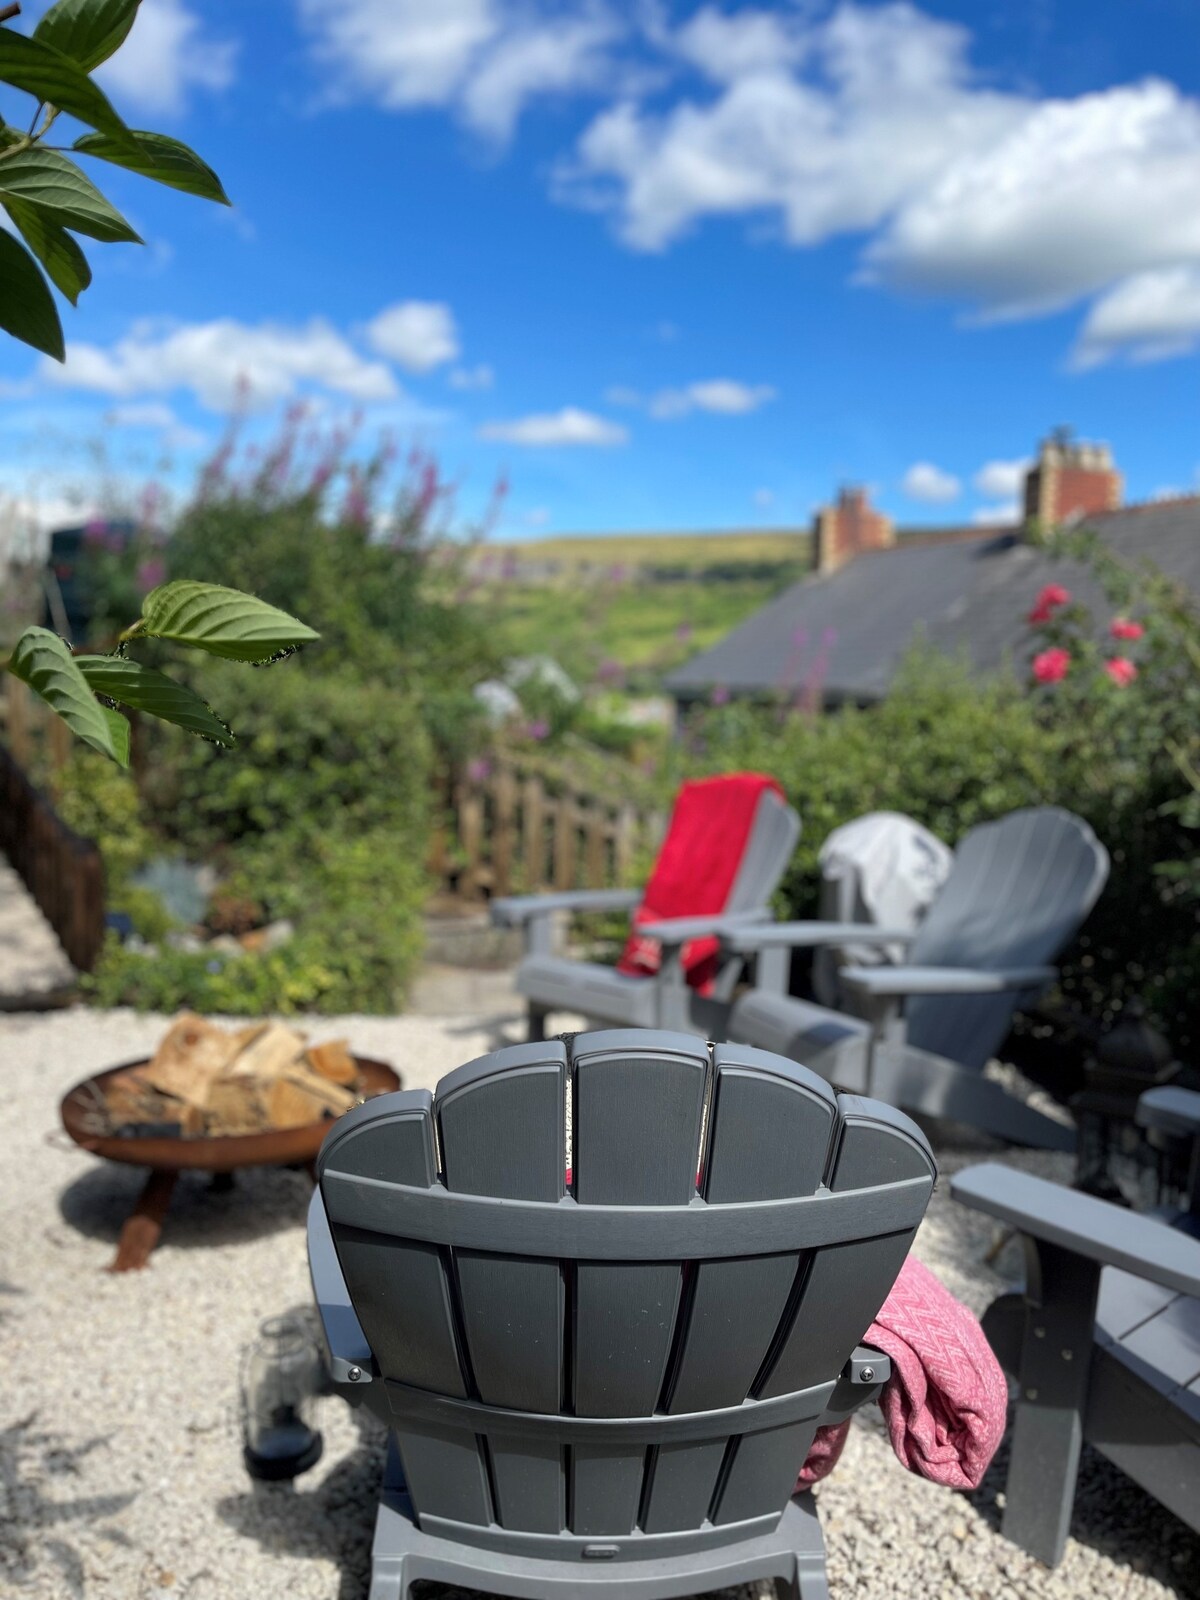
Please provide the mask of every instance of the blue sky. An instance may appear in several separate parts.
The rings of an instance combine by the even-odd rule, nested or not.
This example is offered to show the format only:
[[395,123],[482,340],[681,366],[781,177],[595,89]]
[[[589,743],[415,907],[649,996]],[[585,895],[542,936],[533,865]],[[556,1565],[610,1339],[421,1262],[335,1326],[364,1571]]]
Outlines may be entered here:
[[[120,484],[156,471],[182,487],[220,431],[241,374],[249,381],[254,428],[268,428],[283,402],[308,396],[331,420],[359,408],[367,435],[384,427],[436,450],[469,518],[483,506],[499,473],[511,480],[501,533],[797,525],[844,480],[864,481],[902,523],[965,521],[1008,512],[1024,460],[1054,423],[1112,443],[1133,499],[1200,486],[1200,23],[1193,0],[995,0],[991,3],[702,5],[643,0],[147,0],[127,46],[102,72],[125,119],[188,139],[218,170],[237,208],[226,213],[106,167],[94,173],[149,244],[87,247],[96,275],[77,312],[63,306],[70,356],[63,370],[8,342],[0,347],[0,492],[60,516],[71,493],[95,494],[97,441]],[[31,0],[18,26],[29,27],[46,6]]]

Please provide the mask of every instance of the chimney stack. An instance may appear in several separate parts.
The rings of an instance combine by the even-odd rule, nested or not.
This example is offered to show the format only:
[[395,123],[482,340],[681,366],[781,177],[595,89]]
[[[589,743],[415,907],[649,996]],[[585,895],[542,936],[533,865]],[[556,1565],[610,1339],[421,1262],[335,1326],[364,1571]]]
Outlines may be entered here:
[[1091,514],[1118,509],[1123,499],[1123,478],[1114,466],[1108,445],[1075,441],[1069,428],[1057,428],[1042,442],[1037,462],[1025,477],[1024,520],[1050,527]]
[[859,486],[846,486],[840,489],[836,505],[822,507],[816,514],[813,527],[816,571],[820,574],[830,573],[862,553],[891,547],[894,542],[894,526],[891,520],[870,506],[866,490]]

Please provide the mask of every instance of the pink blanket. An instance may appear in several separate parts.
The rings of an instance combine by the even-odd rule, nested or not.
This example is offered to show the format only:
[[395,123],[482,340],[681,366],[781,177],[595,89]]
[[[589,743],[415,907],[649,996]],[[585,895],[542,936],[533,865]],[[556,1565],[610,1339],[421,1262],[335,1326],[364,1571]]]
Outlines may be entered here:
[[[880,1399],[894,1451],[905,1468],[945,1486],[962,1489],[977,1488],[1004,1434],[1007,1400],[1006,1380],[975,1316],[924,1266],[910,1255],[863,1342],[889,1355],[893,1371]],[[842,1453],[850,1422],[819,1429],[798,1481],[797,1490],[806,1489],[829,1473]]]

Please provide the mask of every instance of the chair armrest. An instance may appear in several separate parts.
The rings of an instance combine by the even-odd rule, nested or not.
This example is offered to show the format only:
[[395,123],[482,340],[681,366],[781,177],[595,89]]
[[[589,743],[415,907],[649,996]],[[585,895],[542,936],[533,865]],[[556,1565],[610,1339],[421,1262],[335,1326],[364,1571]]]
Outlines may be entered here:
[[1057,977],[1057,969],[1050,967],[1035,967],[1015,969],[982,970],[964,968],[906,967],[842,968],[838,981],[851,991],[869,997],[903,997],[921,995],[984,994],[1042,988]]
[[490,903],[489,910],[492,925],[502,927],[521,926],[531,920],[560,911],[591,912],[614,910],[631,910],[640,903],[643,891],[639,889],[613,889],[609,890],[585,890],[495,899]]
[[915,936],[912,930],[882,929],[869,924],[824,922],[773,923],[730,930],[721,934],[722,942],[728,949],[740,953],[751,953],[776,947],[809,948],[850,943],[871,944],[911,943]]
[[[309,1205],[307,1235],[310,1276],[323,1334],[331,1374],[336,1385],[349,1397],[369,1384],[377,1372],[371,1350],[353,1307],[337,1256],[320,1190],[315,1188]],[[352,1369],[361,1374],[356,1381],[348,1377]]]
[[1200,1296],[1200,1242],[1152,1217],[1134,1213],[1113,1204],[995,1163],[982,1163],[951,1177],[951,1195],[962,1204],[993,1216],[1026,1235],[1102,1264],[1118,1267],[1138,1277],[1187,1295]]
[[709,916],[698,916],[667,919],[660,922],[639,925],[636,931],[641,936],[657,940],[664,944],[677,945],[699,938],[717,936],[734,935],[740,928],[761,925],[770,921],[771,913],[766,907],[752,912],[730,914],[720,913]]
[[1168,1086],[1147,1090],[1139,1097],[1135,1120],[1140,1126],[1175,1135],[1200,1135],[1200,1092]]

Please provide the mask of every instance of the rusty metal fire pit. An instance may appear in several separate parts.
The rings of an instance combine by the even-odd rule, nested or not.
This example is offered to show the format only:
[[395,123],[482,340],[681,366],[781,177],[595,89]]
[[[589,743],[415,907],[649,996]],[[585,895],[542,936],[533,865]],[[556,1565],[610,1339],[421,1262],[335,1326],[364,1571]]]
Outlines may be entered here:
[[[243,1134],[187,1137],[102,1135],[93,1131],[98,1104],[103,1102],[106,1090],[150,1064],[141,1058],[94,1075],[72,1088],[59,1104],[64,1130],[79,1147],[106,1159],[151,1169],[132,1213],[122,1227],[117,1252],[109,1270],[119,1272],[144,1267],[158,1241],[178,1176],[185,1170],[206,1171],[228,1184],[236,1170],[256,1166],[304,1166],[312,1176],[314,1160],[333,1119],[327,1117],[303,1126]],[[383,1062],[355,1055],[354,1059],[365,1098],[397,1090],[401,1081],[393,1068]]]

